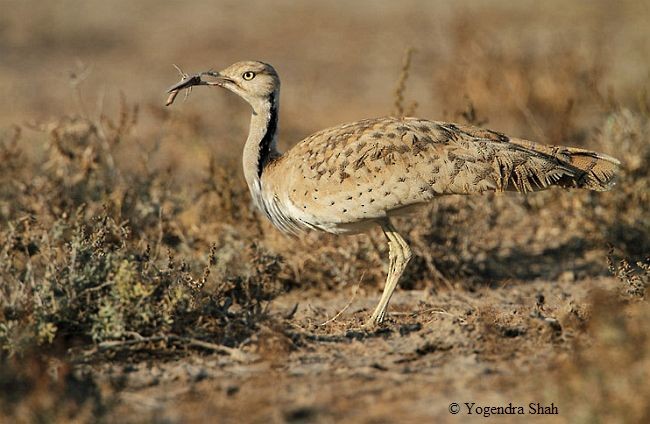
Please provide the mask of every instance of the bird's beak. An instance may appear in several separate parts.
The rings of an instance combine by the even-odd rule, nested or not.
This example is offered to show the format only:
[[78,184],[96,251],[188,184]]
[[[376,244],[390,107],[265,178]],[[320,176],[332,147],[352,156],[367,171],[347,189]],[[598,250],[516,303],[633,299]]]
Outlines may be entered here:
[[211,71],[207,71],[200,74],[208,76],[215,78],[210,81],[202,81],[204,85],[215,86],[221,86],[223,87],[225,83],[234,83],[233,80],[218,72]]
[[[201,85],[206,85],[211,86],[215,85],[219,86],[223,86],[223,84],[229,82],[233,82],[231,79],[217,72],[213,71],[206,71],[194,75],[185,77],[178,83],[172,86],[168,89],[167,93],[177,92],[181,90],[190,88],[194,86]],[[210,76],[216,79],[210,81],[206,81],[201,78],[204,76]]]

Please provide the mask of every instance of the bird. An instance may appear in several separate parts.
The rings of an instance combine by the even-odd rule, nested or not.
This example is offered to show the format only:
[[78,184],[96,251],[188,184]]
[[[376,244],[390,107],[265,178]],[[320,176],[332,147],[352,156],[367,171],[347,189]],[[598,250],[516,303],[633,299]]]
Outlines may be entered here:
[[601,153],[574,147],[544,145],[480,127],[408,117],[379,117],[343,124],[313,133],[282,154],[278,149],[278,126],[281,79],[272,65],[258,61],[243,61],[235,63],[219,72],[207,71],[191,76],[182,73],[182,80],[168,89],[170,105],[178,92],[197,86],[212,86],[227,89],[245,100],[252,109],[249,132],[242,154],[244,176],[255,206],[282,232],[294,235],[310,230],[346,235],[362,233],[377,225],[382,229],[388,244],[389,267],[381,298],[364,327],[373,328],[384,322],[389,302],[412,255],[409,245],[392,222],[393,217],[408,213],[444,195],[512,191],[527,193],[554,187],[607,191],[614,186],[621,164],[616,158]]

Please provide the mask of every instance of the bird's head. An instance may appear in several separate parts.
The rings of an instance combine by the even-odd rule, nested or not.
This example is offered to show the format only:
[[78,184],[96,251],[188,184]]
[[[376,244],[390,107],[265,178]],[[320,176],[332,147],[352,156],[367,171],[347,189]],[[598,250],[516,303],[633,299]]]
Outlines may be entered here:
[[[181,82],[171,87],[167,92],[172,93],[198,85],[217,86],[225,88],[245,99],[255,110],[258,105],[267,101],[271,96],[276,95],[280,87],[280,80],[275,70],[271,65],[257,61],[243,61],[235,63],[223,70],[218,72],[212,71],[203,72],[191,77],[184,77]],[[204,81],[204,76],[211,78]]]

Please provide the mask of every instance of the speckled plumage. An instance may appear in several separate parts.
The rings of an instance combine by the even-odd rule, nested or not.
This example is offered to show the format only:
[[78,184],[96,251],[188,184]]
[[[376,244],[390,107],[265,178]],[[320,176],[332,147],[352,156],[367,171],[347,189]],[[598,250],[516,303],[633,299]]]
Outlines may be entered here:
[[384,117],[345,124],[318,132],[308,137],[269,164],[262,177],[262,188],[274,193],[296,222],[292,229],[314,228],[335,233],[352,233],[362,231],[373,221],[386,218],[411,206],[429,202],[436,196],[448,194],[472,194],[487,191],[517,190],[522,192],[535,191],[553,185],[607,190],[619,162],[607,156],[584,150],[540,145],[525,140],[513,139],[499,133],[478,128],[412,118]]
[[[170,89],[172,102],[177,91],[196,85],[216,85],[234,92],[247,101],[253,109],[249,135],[243,151],[244,174],[254,202],[276,227],[285,232],[296,234],[309,228],[343,234],[362,232],[372,225],[380,225],[388,240],[390,264],[386,284],[380,301],[367,324],[376,325],[383,321],[392,294],[411,256],[410,248],[390,222],[391,216],[407,212],[440,196],[450,194],[471,194],[489,191],[509,191],[530,192],[553,186],[603,191],[612,187],[620,162],[606,155],[582,149],[558,146],[547,146],[506,136],[494,131],[462,125],[411,118],[385,118],[368,119],[323,130],[308,137],[283,154],[276,150],[280,81],[273,67],[260,61],[237,62],[219,73],[208,71],[185,79]],[[215,77],[216,81],[202,81],[203,74]]]

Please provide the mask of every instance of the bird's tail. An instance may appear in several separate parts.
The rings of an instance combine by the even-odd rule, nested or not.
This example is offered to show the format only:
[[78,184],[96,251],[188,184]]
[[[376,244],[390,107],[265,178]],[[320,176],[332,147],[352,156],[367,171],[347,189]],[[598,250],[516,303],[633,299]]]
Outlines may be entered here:
[[552,146],[539,144],[524,140],[515,140],[511,142],[525,148],[551,157],[563,164],[568,165],[567,168],[572,169],[574,172],[565,173],[551,184],[569,188],[581,188],[599,191],[609,191],[615,184],[617,175],[621,166],[621,162],[615,158],[604,154],[584,149],[560,146]]
[[599,191],[606,191],[611,189],[615,184],[617,175],[621,166],[621,162],[613,157],[600,153],[582,149],[574,148],[567,148],[568,158],[568,162],[573,166],[585,172],[581,180],[577,182],[579,187]]

